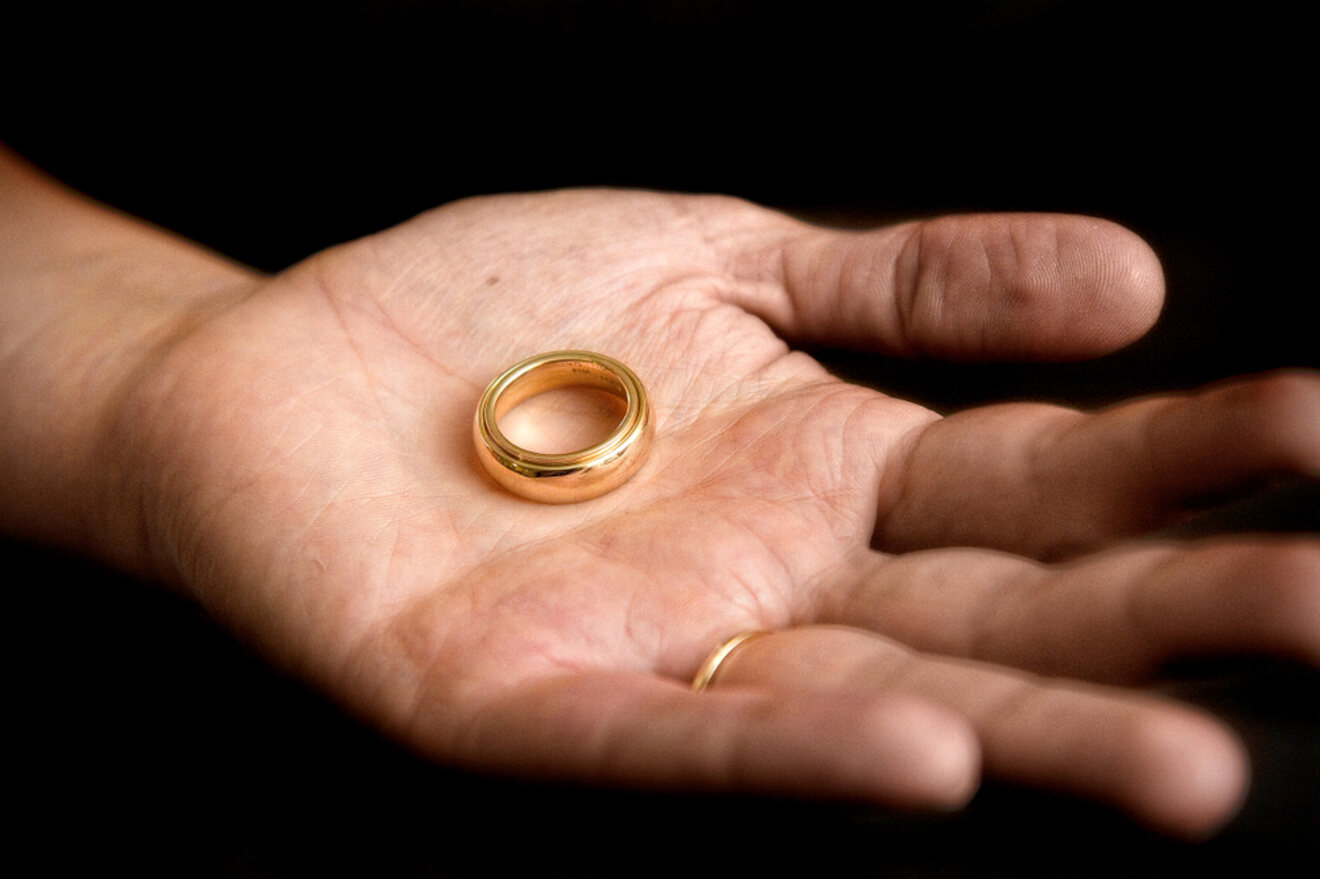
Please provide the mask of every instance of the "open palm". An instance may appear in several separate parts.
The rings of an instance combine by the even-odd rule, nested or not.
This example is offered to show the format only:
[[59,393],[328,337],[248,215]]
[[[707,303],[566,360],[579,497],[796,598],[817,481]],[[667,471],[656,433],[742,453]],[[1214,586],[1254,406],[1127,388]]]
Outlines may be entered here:
[[[1320,577],[1310,541],[1118,542],[1177,518],[1195,501],[1282,471],[1315,472],[1317,385],[1309,375],[1271,375],[1178,399],[1148,399],[1094,415],[1034,404],[989,407],[948,417],[837,379],[783,340],[828,341],[931,356],[1069,358],[1101,354],[1140,335],[1158,313],[1161,274],[1151,252],[1130,234],[1097,220],[1043,216],[958,217],[858,234],[821,230],[733,200],[616,192],[576,191],[462,201],[262,280],[165,347],[141,374],[117,428],[124,494],[140,510],[155,565],[268,654],[425,755],[486,770],[631,784],[808,793],[908,805],[956,805],[972,793],[981,772],[1103,799],[1171,831],[1202,833],[1230,815],[1246,782],[1242,756],[1230,733],[1210,717],[1115,685],[1137,682],[1173,655],[1226,650],[1266,650],[1320,656]],[[647,386],[657,419],[656,445],[639,475],[616,491],[580,505],[544,506],[504,493],[483,475],[472,450],[471,419],[483,386],[513,361],[561,347],[595,350],[627,362]],[[727,636],[752,629],[772,632],[740,647],[707,693],[686,686],[703,657]],[[529,402],[531,431],[590,423],[597,413],[548,398]]]

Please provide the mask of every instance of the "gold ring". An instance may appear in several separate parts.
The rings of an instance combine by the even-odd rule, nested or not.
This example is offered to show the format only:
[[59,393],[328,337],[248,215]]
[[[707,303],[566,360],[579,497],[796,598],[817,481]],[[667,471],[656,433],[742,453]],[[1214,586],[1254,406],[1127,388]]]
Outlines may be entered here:
[[723,642],[708,655],[698,670],[692,682],[691,687],[694,692],[702,692],[710,685],[723,662],[740,646],[750,639],[767,633],[761,630],[751,630],[737,634]]
[[[516,364],[493,381],[485,391],[476,410],[474,438],[478,456],[485,470],[503,487],[517,495],[544,503],[570,503],[590,499],[615,489],[632,477],[644,460],[652,441],[654,428],[646,393],[638,377],[627,367],[612,358],[586,351],[571,350],[544,353]],[[531,451],[511,442],[500,429],[498,419],[526,399],[554,388],[584,386],[603,390],[621,398],[627,406],[621,421],[604,441],[575,452],[550,454]]]

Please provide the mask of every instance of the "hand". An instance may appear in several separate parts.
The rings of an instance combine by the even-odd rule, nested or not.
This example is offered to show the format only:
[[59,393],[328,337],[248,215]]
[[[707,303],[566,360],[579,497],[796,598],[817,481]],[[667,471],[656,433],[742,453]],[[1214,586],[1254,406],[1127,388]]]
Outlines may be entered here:
[[[1314,541],[1241,539],[1182,544],[1128,539],[1177,519],[1197,500],[1246,488],[1266,475],[1320,471],[1320,384],[1309,374],[1278,374],[1089,414],[1043,405],[995,405],[947,417],[836,378],[784,342],[832,342],[941,357],[1078,358],[1106,352],[1142,334],[1158,313],[1163,284],[1155,257],[1135,236],[1102,221],[1050,216],[957,217],[858,234],[820,230],[733,200],[641,193],[576,191],[464,201],[241,287],[144,356],[103,443],[109,509],[136,524],[142,558],[272,657],[426,756],[483,770],[616,783],[853,797],[903,807],[955,807],[970,797],[982,774],[1104,800],[1170,833],[1207,833],[1231,816],[1247,783],[1244,757],[1231,732],[1212,717],[1131,688],[1180,654],[1262,650],[1320,660],[1320,554]],[[532,353],[578,346],[627,362],[645,381],[658,417],[655,447],[641,474],[617,491],[581,505],[544,506],[503,493],[480,472],[471,447],[471,418],[482,388],[505,367]],[[524,424],[552,443],[591,418],[568,398],[544,395]],[[770,630],[733,653],[708,692],[687,688],[704,655],[734,632]]]

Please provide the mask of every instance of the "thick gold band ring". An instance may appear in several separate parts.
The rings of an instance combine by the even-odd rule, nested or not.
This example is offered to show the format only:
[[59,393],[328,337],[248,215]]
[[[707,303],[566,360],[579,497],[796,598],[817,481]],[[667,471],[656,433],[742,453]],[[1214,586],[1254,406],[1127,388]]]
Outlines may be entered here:
[[[587,351],[571,350],[545,353],[520,362],[495,379],[484,392],[477,409],[474,427],[474,439],[479,459],[487,472],[504,488],[517,495],[543,503],[570,503],[593,498],[615,489],[633,476],[646,457],[653,437],[653,421],[645,391],[636,374],[615,359]],[[507,412],[529,398],[552,389],[572,386],[596,388],[622,398],[627,409],[619,423],[605,440],[579,451],[551,454],[530,451],[510,441],[499,428],[498,421]]]
[[737,634],[723,642],[710,653],[698,670],[692,682],[691,687],[694,692],[703,692],[712,682],[722,664],[737,648],[752,638],[765,634],[763,630],[751,630]]

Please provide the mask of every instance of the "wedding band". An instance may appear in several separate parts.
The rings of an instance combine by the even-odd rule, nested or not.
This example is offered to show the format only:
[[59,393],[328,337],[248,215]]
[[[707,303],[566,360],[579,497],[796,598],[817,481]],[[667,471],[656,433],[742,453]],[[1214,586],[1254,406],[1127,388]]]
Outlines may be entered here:
[[[653,423],[645,390],[635,373],[613,358],[587,351],[571,350],[543,353],[514,365],[493,381],[485,391],[478,406],[474,426],[474,442],[483,468],[503,487],[514,494],[543,503],[570,503],[590,499],[615,489],[632,477],[645,459],[653,437]],[[622,399],[627,409],[619,423],[605,440],[579,451],[551,454],[530,451],[510,441],[499,428],[499,418],[528,398],[553,389],[573,386],[601,389]]]
[[752,638],[766,633],[760,630],[752,630],[737,634],[723,642],[708,655],[698,670],[692,682],[691,687],[694,692],[702,692],[710,685],[722,664],[737,648]]

